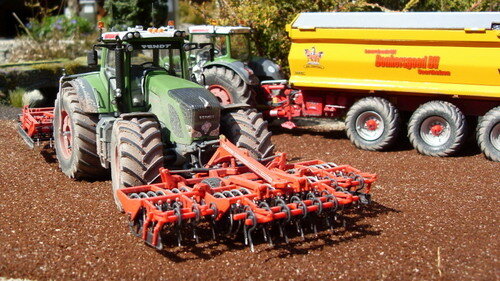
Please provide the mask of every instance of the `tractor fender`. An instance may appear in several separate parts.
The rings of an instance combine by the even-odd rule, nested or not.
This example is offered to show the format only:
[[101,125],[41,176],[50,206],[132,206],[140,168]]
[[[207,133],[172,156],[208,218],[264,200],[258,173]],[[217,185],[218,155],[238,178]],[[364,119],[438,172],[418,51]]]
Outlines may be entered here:
[[227,62],[217,61],[215,62],[211,62],[204,65],[203,68],[204,69],[208,68],[212,66],[222,66],[230,69],[237,73],[247,85],[258,85],[259,81],[256,75],[252,73],[254,71],[243,63],[238,61],[231,62]]
[[78,99],[82,107],[82,110],[86,113],[98,113],[99,105],[94,89],[90,83],[84,78],[79,77],[72,80],[63,82],[60,89],[70,86],[74,88],[78,96]]
[[284,75],[281,71],[280,67],[275,63],[269,59],[258,57],[253,57],[249,64],[250,68],[254,71],[255,75],[261,80],[269,80],[270,77],[272,81],[273,80],[280,80],[285,79]]

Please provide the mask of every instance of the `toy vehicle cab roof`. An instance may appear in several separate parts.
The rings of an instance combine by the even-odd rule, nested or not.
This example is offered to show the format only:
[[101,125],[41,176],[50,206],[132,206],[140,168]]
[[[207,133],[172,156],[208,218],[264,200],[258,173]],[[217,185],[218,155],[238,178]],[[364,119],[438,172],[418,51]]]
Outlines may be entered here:
[[486,29],[491,29],[494,24],[500,24],[500,12],[389,12],[318,12],[314,13],[300,13],[291,25],[292,28],[348,28],[373,29],[377,28],[382,29]]
[[227,34],[244,33],[248,33],[252,32],[250,27],[238,26],[224,26],[204,25],[196,25],[198,26],[193,26],[189,27],[189,33],[192,34]]

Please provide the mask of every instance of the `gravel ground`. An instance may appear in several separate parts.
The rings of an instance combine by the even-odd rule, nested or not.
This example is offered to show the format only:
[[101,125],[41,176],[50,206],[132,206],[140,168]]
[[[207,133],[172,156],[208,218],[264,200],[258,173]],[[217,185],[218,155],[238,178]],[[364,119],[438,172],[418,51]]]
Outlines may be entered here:
[[323,230],[316,237],[310,232],[303,242],[300,237],[294,237],[289,245],[281,243],[274,247],[258,242],[255,254],[242,245],[242,240],[209,241],[208,236],[199,244],[175,247],[159,252],[146,246],[137,238],[129,234],[126,216],[117,211],[112,199],[110,181],[85,182],[69,180],[59,170],[52,151],[48,148],[29,150],[17,135],[12,121],[0,121],[2,128],[0,134],[0,275],[4,277],[48,280],[59,279],[181,279],[216,280],[220,279],[279,280],[297,279],[364,280],[384,279],[396,280],[498,280],[500,275],[498,229],[498,193],[500,164],[488,161],[472,147],[461,156],[452,158],[437,158],[421,156],[404,145],[392,152],[368,152],[355,149],[346,138],[342,131],[302,130],[286,131],[276,127],[275,141],[279,151],[285,151],[293,161],[319,158],[328,161],[352,165],[364,171],[375,172],[380,176],[373,191],[375,202],[367,209],[350,214],[348,228],[333,231]]
[[17,119],[17,115],[21,113],[21,110],[22,109],[4,105],[0,105],[0,120],[13,120]]

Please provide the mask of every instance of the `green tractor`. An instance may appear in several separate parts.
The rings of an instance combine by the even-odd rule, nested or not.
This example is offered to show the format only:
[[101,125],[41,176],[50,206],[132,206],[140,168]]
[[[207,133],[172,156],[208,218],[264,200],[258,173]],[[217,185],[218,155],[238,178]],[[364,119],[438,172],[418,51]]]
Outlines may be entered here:
[[[152,183],[157,179],[160,166],[172,169],[200,169],[217,148],[219,135],[224,134],[231,142],[245,149],[256,159],[264,159],[274,153],[267,125],[261,114],[243,105],[221,106],[217,99],[205,88],[189,80],[187,53],[197,48],[204,48],[203,44],[185,43],[185,33],[171,27],[145,30],[138,26],[125,31],[104,33],[88,56],[89,65],[98,65],[97,48],[101,50],[100,69],[95,72],[62,77],[54,112],[54,137],[56,154],[62,171],[71,178],[99,178],[111,171],[113,190]],[[122,207],[115,197],[118,207]]]
[[204,48],[196,49],[190,52],[189,60],[191,69],[191,79],[202,85],[208,86],[209,91],[213,93],[222,104],[244,103],[253,105],[255,96],[254,93],[259,90],[259,85],[261,81],[268,80],[280,80],[285,78],[279,66],[270,60],[260,57],[251,55],[251,46],[250,42],[251,28],[239,26],[235,27],[231,26],[221,26],[203,25],[189,27],[190,43],[206,44]]

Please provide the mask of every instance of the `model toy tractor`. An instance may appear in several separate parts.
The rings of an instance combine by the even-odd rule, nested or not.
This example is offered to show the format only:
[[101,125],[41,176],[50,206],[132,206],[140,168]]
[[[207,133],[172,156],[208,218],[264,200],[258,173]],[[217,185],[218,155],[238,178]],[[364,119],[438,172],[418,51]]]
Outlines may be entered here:
[[[338,165],[317,160],[288,164],[285,153],[274,155],[269,130],[260,113],[239,104],[221,105],[214,95],[202,86],[188,80],[186,52],[199,48],[205,48],[204,44],[184,42],[184,33],[171,27],[144,29],[138,26],[125,31],[104,33],[87,57],[90,65],[98,65],[97,49],[101,49],[100,70],[95,72],[61,77],[55,108],[33,109],[25,108],[20,118],[19,130],[25,139],[32,144],[37,140],[47,140],[53,131],[56,155],[63,172],[73,179],[103,177],[111,171],[113,193],[117,207],[129,215],[131,231],[150,245],[159,249],[173,241],[180,244],[186,229],[192,230],[194,239],[198,241],[197,228],[209,226],[214,233],[231,234],[243,232],[246,244],[253,248],[252,233],[260,229],[271,244],[271,228],[279,229],[281,236],[288,242],[287,229],[293,224],[302,235],[304,223],[315,230],[317,221],[324,220],[330,226],[339,221],[340,211],[350,206],[370,201],[370,191],[375,175],[362,172],[347,165]],[[169,240],[171,232],[178,238]]]
[[210,50],[210,46],[194,50],[190,53],[189,62],[192,69],[191,79],[202,85],[207,85],[209,90],[213,93],[222,104],[241,103],[254,104],[254,91],[259,91],[260,82],[264,80],[275,80],[284,78],[279,66],[270,60],[252,55],[250,42],[251,28],[239,26],[235,27],[231,26],[222,26],[204,25],[202,26],[193,26],[189,28],[190,42],[202,44],[211,43],[214,48],[213,52],[216,56],[211,60]]

